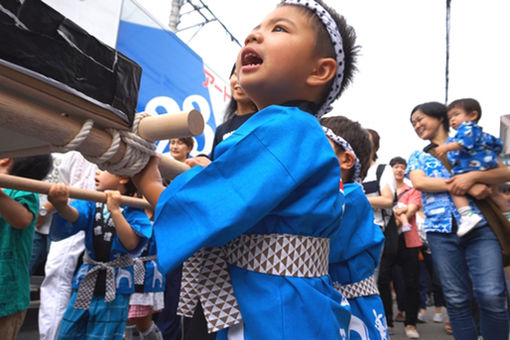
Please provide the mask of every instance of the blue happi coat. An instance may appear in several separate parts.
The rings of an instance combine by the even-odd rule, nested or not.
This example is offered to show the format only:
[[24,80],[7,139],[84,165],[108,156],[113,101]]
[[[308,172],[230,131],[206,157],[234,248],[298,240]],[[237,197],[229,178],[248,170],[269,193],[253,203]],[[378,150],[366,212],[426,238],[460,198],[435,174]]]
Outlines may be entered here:
[[[345,206],[340,228],[336,234],[331,237],[330,263],[329,267],[331,278],[342,285],[352,284],[366,279],[374,274],[384,242],[384,236],[379,226],[374,223],[373,211],[360,185],[355,183],[344,183]],[[350,339],[373,340],[385,340],[390,339],[387,330],[384,309],[380,295],[371,295],[348,299],[352,313],[352,317],[350,325]]]
[[[230,136],[218,145],[215,151],[215,159],[207,168],[195,167],[177,177],[160,196],[155,212],[155,231],[160,263],[166,271],[172,270],[202,247],[221,246],[243,234],[263,234],[282,233],[322,237],[331,237],[340,223],[344,196],[337,195],[340,171],[337,159],[318,122],[314,116],[295,107],[271,106],[258,112]],[[329,276],[310,278],[288,277],[265,274],[230,265],[229,272],[243,319],[241,327],[236,328],[237,339],[255,340],[266,339],[345,339],[350,316],[349,307],[341,305],[341,296],[333,287]],[[235,332],[232,327],[218,333],[217,340],[226,339],[227,333]]]
[[[87,201],[75,200],[70,204],[79,212],[79,218],[74,224],[64,219],[59,215],[55,213],[51,227],[51,239],[57,241],[73,235],[82,230],[85,230],[85,247],[91,259],[96,259],[93,243],[94,230],[93,229],[96,211],[96,204],[106,206],[106,204]],[[137,255],[141,252],[152,232],[152,224],[145,212],[139,209],[129,207],[125,207],[122,212],[126,220],[136,233],[140,239],[138,246],[132,250],[127,250],[122,244],[116,234],[113,237],[110,253],[110,260],[114,260],[118,257],[126,254]],[[133,265],[115,269],[116,287],[116,293],[121,294],[130,294],[134,292],[134,280]],[[73,289],[78,289],[81,281],[86,274],[93,266],[92,264],[82,264],[75,276],[72,285]]]

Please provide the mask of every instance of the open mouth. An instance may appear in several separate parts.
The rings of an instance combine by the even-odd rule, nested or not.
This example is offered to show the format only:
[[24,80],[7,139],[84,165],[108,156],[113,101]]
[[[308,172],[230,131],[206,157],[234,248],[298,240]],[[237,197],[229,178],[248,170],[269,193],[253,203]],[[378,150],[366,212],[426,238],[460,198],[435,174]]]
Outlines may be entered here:
[[242,66],[253,66],[262,64],[263,62],[262,58],[256,53],[252,50],[251,49],[247,49],[243,52],[241,60]]

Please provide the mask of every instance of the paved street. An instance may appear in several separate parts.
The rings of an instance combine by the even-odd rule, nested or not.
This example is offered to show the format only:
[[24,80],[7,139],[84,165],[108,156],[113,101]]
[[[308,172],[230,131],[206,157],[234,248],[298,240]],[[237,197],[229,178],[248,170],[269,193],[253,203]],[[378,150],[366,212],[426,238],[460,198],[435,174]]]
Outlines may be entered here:
[[[420,339],[425,340],[454,340],[453,336],[447,334],[444,328],[444,323],[436,323],[431,321],[434,311],[434,307],[429,307],[427,310],[427,320],[431,320],[424,323],[420,323],[417,325],[417,329],[420,334]],[[390,340],[406,340],[408,339],[405,335],[403,322],[394,322],[394,334],[390,336]],[[443,307],[443,316],[446,321],[446,313]]]
[[[431,321],[418,324],[417,328],[422,340],[453,340],[454,338],[446,333],[444,329],[444,323],[435,323]],[[38,340],[37,319],[37,309],[31,309],[27,315],[25,322],[19,335],[17,340]],[[394,335],[390,336],[391,340],[407,340],[404,331],[404,326],[402,322],[395,322]],[[427,317],[431,319],[433,315],[433,307],[429,307],[427,311]],[[327,339],[319,339],[323,340]]]

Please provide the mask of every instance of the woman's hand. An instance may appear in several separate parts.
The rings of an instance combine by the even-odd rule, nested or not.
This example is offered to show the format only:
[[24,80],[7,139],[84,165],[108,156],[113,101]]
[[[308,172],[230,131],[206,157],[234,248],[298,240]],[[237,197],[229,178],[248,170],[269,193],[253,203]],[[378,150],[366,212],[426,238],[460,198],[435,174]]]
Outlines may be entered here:
[[475,183],[475,179],[471,172],[466,173],[457,175],[445,181],[448,185],[448,191],[455,195],[465,195],[469,190]]
[[208,166],[211,162],[211,160],[209,158],[201,156],[197,156],[199,157],[196,157],[188,159],[185,160],[185,164],[190,165],[188,166],[193,167],[199,165],[203,167],[204,167]]

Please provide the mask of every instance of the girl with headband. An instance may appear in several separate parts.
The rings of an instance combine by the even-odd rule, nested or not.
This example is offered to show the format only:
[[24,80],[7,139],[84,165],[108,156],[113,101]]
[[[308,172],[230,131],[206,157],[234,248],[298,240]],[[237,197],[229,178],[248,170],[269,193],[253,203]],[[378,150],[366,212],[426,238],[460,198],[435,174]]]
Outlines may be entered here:
[[192,315],[197,304],[201,302],[210,332],[219,331],[216,339],[289,339],[347,339],[350,316],[348,304],[333,287],[328,272],[329,238],[337,229],[342,216],[343,196],[338,193],[340,170],[337,160],[316,118],[328,111],[331,103],[336,99],[352,77],[356,52],[354,31],[341,16],[318,1],[284,1],[249,34],[238,57],[240,85],[260,110],[215,149],[215,159],[206,167],[196,166],[174,179],[166,189],[161,185],[156,158],[134,179],[144,195],[155,207],[155,230],[160,264],[169,271],[184,261],[179,312],[186,316]]

